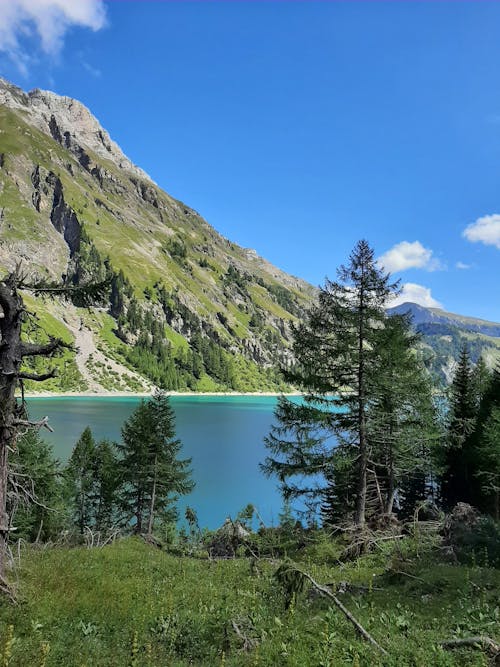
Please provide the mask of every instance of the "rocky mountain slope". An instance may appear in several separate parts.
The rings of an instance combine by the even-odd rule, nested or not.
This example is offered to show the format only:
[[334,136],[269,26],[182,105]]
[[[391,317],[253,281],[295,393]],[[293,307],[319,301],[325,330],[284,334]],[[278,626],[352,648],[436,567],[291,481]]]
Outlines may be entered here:
[[423,307],[414,303],[405,303],[386,310],[390,314],[396,314],[409,313],[415,328],[422,336],[422,346],[427,365],[436,377],[447,382],[451,380],[460,350],[464,344],[468,347],[474,363],[482,356],[488,366],[492,367],[500,357],[500,324],[446,312],[440,309]]
[[280,385],[273,368],[289,359],[290,323],[303,312],[315,290],[310,285],[279,270],[250,250],[239,247],[217,233],[198,213],[165,193],[123,154],[87,108],[73,99],[38,89],[27,93],[0,78],[0,270],[11,270],[18,261],[34,277],[80,284],[91,274],[109,278],[112,284],[108,301],[91,313],[72,304],[38,300],[35,306],[50,334],[61,329],[69,340],[77,341],[81,351],[78,365],[69,357],[62,361],[59,380],[51,383],[52,388],[139,389],[158,383],[170,389],[214,390],[219,389],[257,390],[275,389]]

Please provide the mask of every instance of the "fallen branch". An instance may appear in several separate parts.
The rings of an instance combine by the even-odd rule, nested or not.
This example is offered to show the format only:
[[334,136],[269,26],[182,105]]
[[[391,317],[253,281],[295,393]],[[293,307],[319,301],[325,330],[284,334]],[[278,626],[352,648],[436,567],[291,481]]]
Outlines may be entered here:
[[248,637],[242,630],[235,621],[236,620],[231,620],[231,625],[235,633],[242,642],[242,649],[247,652],[253,650],[259,643],[258,639],[252,637]]
[[453,639],[440,642],[441,647],[451,649],[465,647],[472,647],[476,648],[478,647],[490,653],[491,655],[495,656],[500,653],[500,645],[489,637],[482,635],[484,636],[479,636],[463,638]]
[[294,574],[301,579],[305,579],[321,594],[332,600],[334,604],[338,607],[348,620],[352,623],[359,634],[385,656],[389,655],[365,629],[351,613],[332,592],[327,586],[318,583],[307,573],[289,564],[285,564],[280,570],[283,568],[282,575],[282,580],[289,579],[290,573]]
[[419,577],[407,572],[400,570],[388,570],[389,573],[398,574],[403,575],[420,582],[425,584],[426,582],[425,580]]

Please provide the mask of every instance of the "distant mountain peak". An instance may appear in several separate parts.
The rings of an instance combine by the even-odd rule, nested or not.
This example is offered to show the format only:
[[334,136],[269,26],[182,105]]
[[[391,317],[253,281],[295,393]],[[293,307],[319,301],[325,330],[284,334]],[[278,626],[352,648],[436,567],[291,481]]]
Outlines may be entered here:
[[491,322],[486,320],[447,312],[441,309],[435,308],[430,308],[411,302],[407,302],[387,309],[387,314],[397,314],[410,313],[415,326],[422,324],[444,324],[457,327],[467,331],[478,333],[494,337],[500,337],[500,323]]

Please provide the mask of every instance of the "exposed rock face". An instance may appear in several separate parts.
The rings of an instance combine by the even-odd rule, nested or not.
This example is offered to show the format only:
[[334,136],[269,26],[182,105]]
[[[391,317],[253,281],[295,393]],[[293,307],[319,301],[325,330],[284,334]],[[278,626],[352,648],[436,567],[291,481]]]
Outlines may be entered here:
[[53,199],[52,208],[50,216],[51,221],[57,231],[62,234],[68,246],[70,253],[70,259],[80,248],[80,242],[81,226],[75,213],[71,207],[65,203],[62,184],[59,178],[51,172],[48,177],[48,182],[53,188]]
[[80,250],[81,225],[74,210],[65,202],[63,186],[59,177],[52,172],[47,172],[37,164],[31,174],[31,180],[33,187],[32,201],[36,211],[41,212],[50,207],[50,220],[55,229],[62,235],[69,249],[69,258],[71,258]]
[[61,145],[77,155],[83,166],[91,160],[82,148],[87,147],[98,156],[111,161],[120,168],[135,174],[143,179],[152,180],[145,172],[133,164],[123,153],[120,148],[109,136],[96,119],[83,104],[69,97],[60,96],[52,92],[35,89],[27,93],[0,77],[0,104],[12,109],[20,110],[29,115],[29,122],[53,138]]

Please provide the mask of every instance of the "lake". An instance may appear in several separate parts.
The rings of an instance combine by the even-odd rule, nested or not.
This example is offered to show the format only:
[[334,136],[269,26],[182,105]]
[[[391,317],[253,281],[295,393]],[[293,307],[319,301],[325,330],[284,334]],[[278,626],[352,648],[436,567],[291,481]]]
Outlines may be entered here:
[[[277,399],[268,396],[175,396],[170,399],[176,415],[176,431],[183,444],[182,457],[192,457],[193,477],[196,483],[195,491],[181,499],[178,505],[182,515],[187,504],[195,509],[201,526],[213,529],[221,525],[229,514],[233,519],[238,511],[249,503],[254,504],[267,525],[277,525],[282,503],[276,480],[265,478],[258,467],[267,455],[263,440],[269,432]],[[55,454],[61,461],[66,461],[85,426],[90,426],[96,440],[105,438],[115,441],[120,440],[120,428],[141,399],[132,397],[53,397],[47,398],[31,398],[27,401],[31,419],[48,416],[54,433],[43,430],[42,437],[53,445]]]

